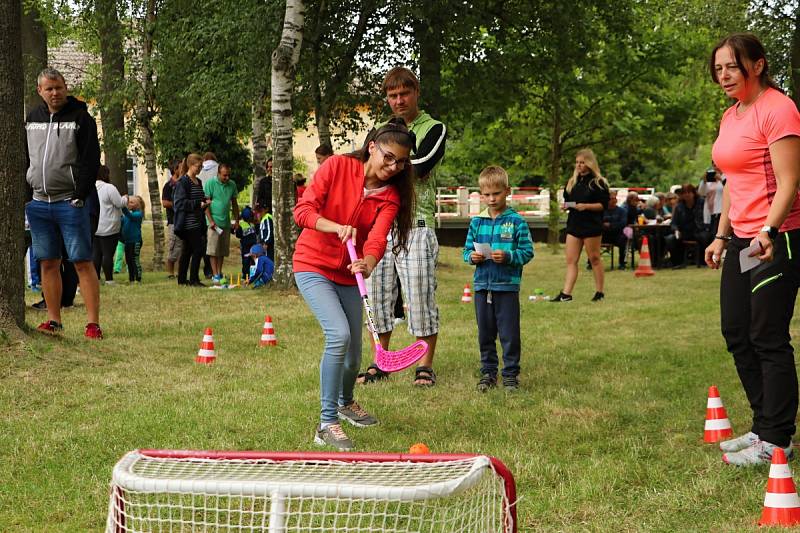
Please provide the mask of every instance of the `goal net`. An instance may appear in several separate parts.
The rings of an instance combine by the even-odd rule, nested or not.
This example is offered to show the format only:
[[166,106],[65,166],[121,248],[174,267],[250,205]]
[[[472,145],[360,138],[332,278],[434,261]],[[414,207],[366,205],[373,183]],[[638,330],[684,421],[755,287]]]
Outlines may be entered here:
[[515,483],[510,471],[497,459],[485,456],[465,455],[420,455],[353,453],[251,452],[225,452],[158,450],[139,450],[127,453],[113,469],[106,533],[135,532],[381,532],[516,533]]

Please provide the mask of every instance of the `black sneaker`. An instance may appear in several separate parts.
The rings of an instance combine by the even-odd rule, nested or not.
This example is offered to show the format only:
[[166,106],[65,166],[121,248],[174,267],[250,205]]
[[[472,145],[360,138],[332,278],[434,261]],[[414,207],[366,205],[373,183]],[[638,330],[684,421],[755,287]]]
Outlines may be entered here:
[[517,376],[504,376],[502,380],[503,385],[506,391],[515,391],[519,389],[519,381]]
[[38,310],[42,310],[46,311],[47,309],[46,301],[43,298],[42,300],[31,305],[31,307]]
[[599,291],[597,291],[594,295],[591,301],[594,302],[602,301],[604,298],[604,293]]
[[573,299],[572,295],[569,295],[562,292],[561,291],[558,295],[550,300],[552,302],[568,302],[573,300]]
[[488,374],[483,374],[477,385],[477,390],[480,392],[486,392],[490,389],[497,387],[497,380],[495,376]]

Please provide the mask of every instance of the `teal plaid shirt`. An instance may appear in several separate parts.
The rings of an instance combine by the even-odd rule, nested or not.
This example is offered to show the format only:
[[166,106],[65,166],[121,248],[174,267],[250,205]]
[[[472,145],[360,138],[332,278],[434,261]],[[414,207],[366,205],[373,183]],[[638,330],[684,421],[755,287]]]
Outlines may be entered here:
[[470,255],[474,251],[474,243],[490,243],[493,250],[503,250],[507,259],[503,264],[496,263],[490,259],[476,265],[474,277],[474,290],[509,291],[519,292],[523,266],[535,256],[528,223],[513,209],[508,206],[503,213],[492,219],[486,209],[471,220],[463,253],[464,261],[471,264]]

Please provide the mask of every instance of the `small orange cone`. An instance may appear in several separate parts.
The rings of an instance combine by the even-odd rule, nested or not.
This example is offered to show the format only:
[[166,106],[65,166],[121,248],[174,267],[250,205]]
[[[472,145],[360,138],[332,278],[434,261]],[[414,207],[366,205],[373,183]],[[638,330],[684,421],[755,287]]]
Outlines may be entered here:
[[204,364],[210,364],[214,363],[216,356],[212,331],[212,328],[205,328],[203,339],[201,343],[200,348],[195,359],[195,363]]
[[469,284],[466,284],[464,288],[463,294],[461,298],[461,302],[464,303],[470,303],[473,301],[470,286]]
[[271,316],[267,315],[263,326],[260,342],[260,347],[269,346],[277,346],[277,340],[275,334]]
[[704,439],[705,443],[715,443],[733,436],[732,428],[725,409],[721,400],[717,386],[713,385],[709,387],[705,425]]
[[764,507],[761,518],[758,523],[761,526],[794,526],[800,523],[800,499],[797,494],[790,469],[783,449],[777,446],[773,452],[768,482],[764,500]]
[[653,276],[655,273],[651,265],[648,241],[647,236],[643,237],[640,255],[640,262],[634,274],[636,277],[649,276]]

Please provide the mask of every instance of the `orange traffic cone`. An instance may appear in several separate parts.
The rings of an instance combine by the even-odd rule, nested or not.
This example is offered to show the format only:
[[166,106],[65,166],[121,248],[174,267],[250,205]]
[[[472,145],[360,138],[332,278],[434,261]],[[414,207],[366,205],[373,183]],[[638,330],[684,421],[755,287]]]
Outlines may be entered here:
[[713,385],[709,387],[706,416],[704,438],[705,443],[715,443],[733,436],[732,428],[725,409],[721,400],[717,386]]
[[758,523],[761,526],[794,526],[800,523],[800,499],[797,494],[790,469],[783,449],[777,446],[773,452],[768,482],[764,500],[764,507],[761,518]]
[[461,302],[464,303],[470,303],[473,301],[470,286],[469,284],[466,284],[464,288],[463,294],[461,298]]
[[634,274],[636,277],[651,276],[655,274],[654,270],[652,269],[649,251],[648,241],[647,236],[643,237],[640,255],[640,262]]
[[211,328],[205,328],[203,339],[201,343],[200,348],[195,359],[195,363],[206,364],[212,364],[216,358],[213,336]]
[[260,347],[267,346],[277,346],[277,341],[272,322],[271,316],[267,315],[263,326],[260,342]]

